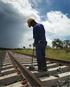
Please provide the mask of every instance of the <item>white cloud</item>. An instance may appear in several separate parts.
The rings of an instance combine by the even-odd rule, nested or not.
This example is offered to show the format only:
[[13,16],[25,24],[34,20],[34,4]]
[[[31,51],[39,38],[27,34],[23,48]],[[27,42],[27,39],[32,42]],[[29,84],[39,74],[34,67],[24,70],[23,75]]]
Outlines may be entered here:
[[43,23],[45,27],[46,31],[53,33],[58,36],[65,36],[63,37],[70,35],[70,20],[67,16],[62,13],[58,11],[52,11],[48,13],[47,14],[47,20],[43,22]]
[[1,0],[5,3],[8,3],[15,9],[22,15],[26,18],[32,17],[38,20],[39,22],[40,20],[40,16],[38,15],[38,11],[32,8],[31,3],[30,4],[29,0]]
[[[25,47],[29,47],[30,44],[32,45],[33,44],[33,33],[32,33],[32,29],[30,31],[27,31],[28,32],[23,35],[23,39],[21,43],[21,44],[24,43],[24,45]],[[23,45],[22,46],[23,46]]]

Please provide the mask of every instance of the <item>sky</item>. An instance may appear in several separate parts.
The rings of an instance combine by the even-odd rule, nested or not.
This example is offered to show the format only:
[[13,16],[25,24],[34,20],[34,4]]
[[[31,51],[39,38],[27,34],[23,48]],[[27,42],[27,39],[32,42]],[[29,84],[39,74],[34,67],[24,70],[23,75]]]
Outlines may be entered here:
[[23,46],[27,47],[31,44],[33,43],[33,33],[32,28],[29,28],[27,24],[27,19],[30,18],[34,18],[38,23],[42,23],[44,25],[45,31],[46,40],[48,41],[48,45],[51,45],[52,40],[56,39],[57,38],[61,39],[62,40],[66,40],[66,39],[70,40],[70,0],[0,0],[0,47],[11,48],[22,48]]

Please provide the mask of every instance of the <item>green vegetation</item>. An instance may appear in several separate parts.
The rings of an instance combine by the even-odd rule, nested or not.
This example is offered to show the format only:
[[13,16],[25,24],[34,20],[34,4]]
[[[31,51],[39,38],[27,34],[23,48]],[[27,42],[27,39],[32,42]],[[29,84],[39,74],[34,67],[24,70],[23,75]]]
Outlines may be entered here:
[[70,60],[70,52],[67,53],[64,49],[47,49],[46,52],[46,56],[48,56],[50,58],[55,58],[63,60]]
[[32,54],[32,49],[25,49],[21,50],[16,50],[16,53],[23,54]]
[[1,48],[0,50],[0,54],[2,52]]
[[[48,55],[48,58],[56,58],[54,59],[58,58],[56,59],[66,60],[70,60],[70,52],[67,53],[64,49],[55,49],[49,48],[47,49],[46,50],[46,58]],[[32,54],[32,49],[26,49],[22,50],[16,50],[17,53],[24,54]]]

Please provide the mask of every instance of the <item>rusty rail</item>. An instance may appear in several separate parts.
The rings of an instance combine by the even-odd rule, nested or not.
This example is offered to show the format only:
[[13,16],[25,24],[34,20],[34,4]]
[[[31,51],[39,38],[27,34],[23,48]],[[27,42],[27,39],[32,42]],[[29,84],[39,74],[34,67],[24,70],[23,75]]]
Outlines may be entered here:
[[28,81],[32,87],[43,87],[42,82],[37,78],[28,70],[27,70],[25,66],[23,66],[16,60],[11,51],[8,51],[8,53],[12,62],[14,66],[18,68],[23,78],[24,78],[25,75],[25,77]]
[[[60,63],[70,66],[70,60],[68,61],[69,60],[64,60],[57,58],[58,59],[53,58],[49,58],[45,57],[47,61],[48,60],[54,62]],[[36,58],[36,56],[35,55],[27,54],[22,54],[25,55],[32,57],[32,56]]]

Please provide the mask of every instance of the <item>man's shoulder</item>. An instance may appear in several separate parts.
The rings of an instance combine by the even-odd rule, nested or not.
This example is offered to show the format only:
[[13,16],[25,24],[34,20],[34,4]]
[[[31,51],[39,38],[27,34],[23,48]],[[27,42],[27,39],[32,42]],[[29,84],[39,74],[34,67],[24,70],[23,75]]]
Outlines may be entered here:
[[35,25],[35,28],[39,27],[38,28],[44,27],[43,26],[43,25],[39,23]]
[[39,23],[35,26],[42,26],[44,25]]
[[44,29],[43,25],[39,23],[38,23],[34,26],[33,30],[36,31],[34,30],[39,30],[42,29],[40,30]]

